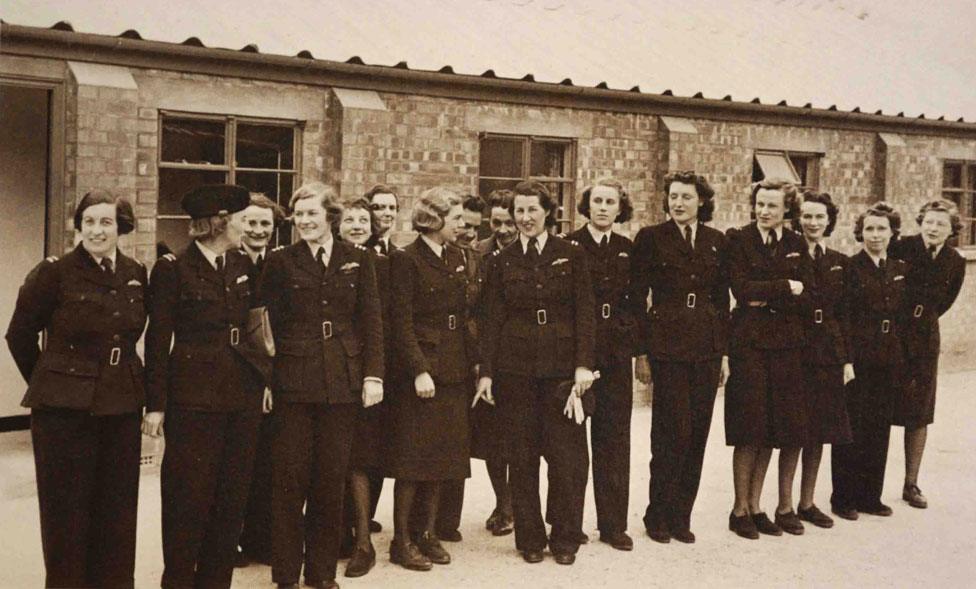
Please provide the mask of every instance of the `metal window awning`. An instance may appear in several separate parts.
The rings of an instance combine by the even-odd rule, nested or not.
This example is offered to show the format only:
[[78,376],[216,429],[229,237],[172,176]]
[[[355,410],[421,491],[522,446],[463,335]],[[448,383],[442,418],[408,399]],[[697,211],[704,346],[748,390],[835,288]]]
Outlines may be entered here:
[[755,154],[756,161],[762,171],[764,178],[769,179],[776,178],[790,181],[797,185],[801,183],[799,176],[786,154],[781,152],[770,153],[769,152]]

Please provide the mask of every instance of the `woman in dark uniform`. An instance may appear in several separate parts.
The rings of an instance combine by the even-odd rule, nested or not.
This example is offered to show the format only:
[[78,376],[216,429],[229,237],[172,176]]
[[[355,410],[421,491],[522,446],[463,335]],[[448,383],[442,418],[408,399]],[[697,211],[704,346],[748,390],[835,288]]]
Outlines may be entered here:
[[[836,224],[838,211],[829,194],[806,189],[803,193],[798,222],[807,248],[802,280],[805,286],[800,302],[805,330],[806,347],[804,353],[809,439],[803,449],[800,499],[797,510],[799,519],[823,528],[831,528],[835,522],[814,505],[815,487],[824,444],[841,445],[852,441],[846,406],[845,384],[854,378],[853,366],[850,362],[848,321],[845,302],[845,275],[848,257],[825,245],[825,238],[831,234]],[[784,512],[792,510],[792,481],[784,486],[777,512]]]
[[856,520],[859,512],[888,517],[893,511],[881,501],[893,410],[904,375],[904,359],[901,318],[906,290],[907,265],[900,260],[888,258],[887,251],[890,241],[897,236],[900,228],[900,217],[888,203],[878,202],[857,217],[854,229],[855,240],[864,243],[864,250],[850,258],[845,282],[850,331],[850,348],[856,378],[848,384],[847,407],[852,433],[852,443],[832,446],[833,492],[831,498],[832,512],[845,519]]
[[619,550],[632,550],[633,542],[627,533],[627,524],[630,472],[630,425],[633,401],[633,380],[632,359],[636,352],[635,313],[629,297],[631,240],[613,230],[614,223],[625,223],[631,218],[632,209],[628,195],[619,181],[604,178],[582,191],[577,211],[590,221],[582,228],[566,237],[581,246],[587,257],[595,293],[596,349],[596,365],[602,377],[593,384],[592,391],[595,396],[595,407],[591,422],[592,463],[597,522],[601,540]]
[[161,585],[165,588],[202,587],[230,587],[236,551],[247,502],[262,407],[261,389],[246,386],[253,369],[242,354],[241,347],[251,301],[250,262],[240,251],[243,228],[243,210],[249,205],[249,192],[243,187],[231,185],[204,185],[190,191],[182,200],[183,209],[191,216],[190,234],[194,239],[179,256],[168,254],[155,262],[150,281],[150,319],[146,339],[148,402],[142,432],[152,436],[162,435],[165,423],[166,443],[161,473],[164,570]]
[[[684,543],[694,543],[695,536],[690,529],[690,517],[698,490],[717,388],[723,386],[729,371],[727,348],[729,312],[729,276],[727,240],[721,232],[705,225],[711,219],[715,206],[714,191],[703,176],[688,171],[669,174],[664,181],[664,210],[671,218],[658,225],[641,229],[635,240],[631,264],[632,299],[643,306],[650,288],[653,303],[649,313],[641,348],[650,358],[654,383],[652,419],[649,500],[643,520],[648,534],[656,542],[667,543],[672,538]],[[646,374],[647,357],[638,359],[638,376]]]
[[[493,402],[492,389],[497,392],[504,430],[509,437],[510,481],[513,495],[516,546],[527,563],[541,562],[547,538],[539,497],[539,458],[545,454],[549,471],[549,519],[553,526],[548,542],[557,564],[573,564],[579,545],[589,461],[585,425],[573,402],[593,384],[595,360],[595,325],[593,288],[585,254],[581,247],[546,232],[555,222],[557,205],[543,184],[531,181],[517,184],[511,212],[521,233],[517,241],[489,258],[485,295],[486,320],[480,331],[482,352],[477,398]],[[563,413],[570,408],[570,419]]]
[[[31,409],[31,423],[47,587],[133,588],[139,477],[141,409],[145,401],[142,364],[135,349],[147,321],[144,292],[147,282],[145,266],[117,250],[118,236],[132,232],[134,225],[133,209],[127,201],[100,189],[84,195],[74,212],[74,226],[81,239],[76,248],[60,259],[52,256],[33,269],[20,289],[6,337],[14,360],[29,386],[21,405]],[[47,332],[47,345],[42,351],[38,344],[38,333]]]
[[735,502],[729,521],[730,530],[745,538],[756,539],[759,533],[782,536],[781,524],[794,528],[799,522],[794,513],[776,514],[776,524],[760,508],[760,496],[772,448],[780,448],[780,479],[782,492],[783,475],[795,470],[801,446],[806,442],[805,402],[802,379],[803,326],[797,302],[804,286],[800,279],[800,267],[806,246],[800,236],[784,226],[785,219],[794,217],[798,205],[795,187],[786,181],[767,179],[752,185],[751,200],[755,222],[741,228],[728,230],[731,285],[736,304],[732,317],[730,375],[725,398],[726,442],[735,447],[733,455]]
[[[344,574],[348,577],[359,577],[368,573],[375,564],[376,554],[370,538],[371,522],[382,486],[390,427],[388,412],[389,402],[381,402],[360,412],[357,423],[350,457],[347,484],[345,515],[345,525],[353,528],[354,546]],[[365,246],[374,233],[369,201],[364,198],[358,198],[343,204],[334,232],[342,242]],[[390,298],[389,287],[389,258],[384,254],[371,250],[373,254],[383,322],[388,331]],[[386,357],[390,357],[391,346],[384,346]]]
[[[436,524],[441,482],[467,478],[470,474],[468,444],[468,408],[474,352],[467,328],[466,288],[468,283],[464,254],[452,243],[463,226],[461,199],[451,190],[436,188],[425,192],[413,207],[412,226],[421,235],[403,250],[393,252],[390,259],[392,323],[391,338],[395,343],[394,362],[401,386],[393,401],[394,436],[389,473],[396,478],[394,513],[394,537],[390,551],[391,561],[411,570],[429,570],[433,564],[448,564],[451,559],[437,537]],[[410,532],[410,514],[416,500],[424,500],[425,523],[418,538],[412,540]]]
[[927,501],[916,483],[927,437],[927,427],[934,419],[940,340],[939,318],[950,309],[960,292],[965,275],[965,259],[947,243],[948,238],[957,236],[962,227],[958,210],[954,202],[944,199],[937,199],[922,205],[916,218],[921,230],[919,234],[893,242],[890,255],[908,263],[905,328],[902,338],[905,343],[908,375],[911,379],[896,402],[894,413],[894,424],[905,427],[905,478],[902,498],[915,508],[927,508]]

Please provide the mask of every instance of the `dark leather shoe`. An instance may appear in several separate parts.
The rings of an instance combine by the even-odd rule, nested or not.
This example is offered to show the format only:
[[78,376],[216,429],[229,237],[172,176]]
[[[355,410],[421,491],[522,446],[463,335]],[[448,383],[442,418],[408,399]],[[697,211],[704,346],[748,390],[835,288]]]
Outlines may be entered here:
[[544,558],[544,552],[541,550],[526,550],[521,552],[523,560],[528,563],[532,564],[541,562]]
[[676,530],[672,529],[670,532],[671,537],[677,541],[688,544],[694,544],[696,540],[695,534],[688,529],[680,529]]
[[357,548],[350,559],[346,567],[344,575],[351,578],[360,577],[365,575],[374,567],[376,560],[376,553],[371,543],[367,549]]
[[562,565],[570,565],[574,564],[576,556],[574,553],[568,552],[557,552],[552,554],[556,563]]
[[325,580],[311,581],[305,580],[305,587],[310,587],[314,589],[339,589],[339,584],[333,579],[327,579]]
[[729,529],[734,532],[739,536],[748,539],[758,539],[760,535],[752,518],[748,513],[737,517],[734,513],[730,513],[729,520]]
[[581,531],[576,534],[574,539],[578,545],[583,545],[588,544],[590,540],[589,536]]
[[500,517],[496,521],[494,527],[490,529],[493,536],[502,536],[510,534],[514,531],[514,518],[512,514],[502,513]]
[[862,507],[860,506],[856,509],[859,512],[877,516],[887,517],[892,515],[893,511],[890,507],[880,502],[876,504]]
[[858,520],[859,516],[858,512],[855,508],[849,507],[842,507],[832,506],[830,511],[839,517],[850,521],[854,521]]
[[437,536],[425,531],[419,538],[416,545],[425,556],[434,564],[445,565],[451,563],[451,556],[442,546]]
[[431,570],[433,566],[428,557],[423,554],[416,544],[409,541],[402,544],[396,540],[391,543],[390,554],[390,559],[392,563],[397,564],[410,570],[421,571],[427,571]]
[[783,534],[783,530],[771,520],[768,517],[764,512],[760,512],[751,516],[756,528],[759,533],[774,536],[780,536]]
[[454,543],[463,541],[462,535],[459,530],[453,530],[438,531],[437,536],[439,540]]
[[775,524],[785,532],[794,535],[801,535],[805,532],[804,527],[795,512],[791,509],[790,511],[784,514],[776,512],[775,515]]
[[647,527],[646,530],[648,536],[657,543],[669,543],[671,536],[667,524],[659,523]]
[[833,519],[826,515],[813,504],[810,508],[804,509],[798,509],[797,512],[800,519],[811,523],[816,526],[822,528],[829,528],[833,527],[834,523]]
[[909,505],[915,508],[923,509],[927,508],[927,500],[917,485],[913,484],[906,484],[903,488],[903,500],[909,503]]
[[633,539],[625,532],[616,532],[614,533],[601,533],[599,537],[600,541],[608,544],[618,550],[625,551],[629,551],[633,550]]
[[379,522],[374,520],[370,520],[368,527],[370,533],[378,533],[383,530],[383,526]]

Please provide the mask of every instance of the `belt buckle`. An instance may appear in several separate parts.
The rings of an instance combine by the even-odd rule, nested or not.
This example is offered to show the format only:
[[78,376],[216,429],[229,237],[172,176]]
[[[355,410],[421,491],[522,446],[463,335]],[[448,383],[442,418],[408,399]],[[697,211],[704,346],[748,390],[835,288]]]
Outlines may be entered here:
[[547,322],[547,315],[545,309],[538,309],[536,313],[537,317],[537,321],[538,325],[545,325]]
[[688,293],[686,301],[686,307],[693,309],[696,307],[696,293]]
[[881,330],[883,334],[888,334],[890,331],[890,320],[886,319],[881,321]]
[[452,331],[457,329],[457,316],[453,314],[452,314],[448,316],[448,329]]
[[238,345],[240,340],[239,336],[240,332],[239,328],[235,327],[230,330],[230,341],[231,345]]
[[121,347],[113,347],[110,352],[110,365],[115,366],[119,365],[121,356]]
[[924,309],[923,305],[919,304],[914,308],[914,310],[913,314],[915,318],[919,318],[922,316]]
[[816,309],[814,312],[814,323],[819,324],[823,323],[823,313],[822,309]]
[[324,321],[322,324],[322,333],[324,339],[330,339],[333,334],[332,325],[332,321]]
[[611,315],[611,305],[608,303],[603,303],[601,310],[601,314],[603,319],[608,319]]

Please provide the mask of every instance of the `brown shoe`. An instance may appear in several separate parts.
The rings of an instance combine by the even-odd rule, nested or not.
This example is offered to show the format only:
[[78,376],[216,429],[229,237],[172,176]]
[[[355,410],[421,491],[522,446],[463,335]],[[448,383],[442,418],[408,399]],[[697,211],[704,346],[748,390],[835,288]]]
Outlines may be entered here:
[[395,539],[391,542],[390,553],[390,561],[410,570],[421,571],[427,571],[431,570],[433,566],[431,561],[421,551],[416,544],[410,541],[401,543]]
[[919,488],[916,484],[910,484],[906,483],[903,488],[903,500],[909,503],[909,505],[915,508],[923,509],[927,508],[927,500]]
[[822,528],[832,528],[834,524],[834,520],[825,514],[814,505],[812,505],[806,509],[798,509],[797,512],[800,519],[811,523],[816,526]]
[[729,529],[741,537],[754,540],[759,538],[759,533],[751,516],[747,513],[737,517],[734,512],[729,515]]
[[791,509],[790,511],[784,514],[776,512],[775,515],[775,524],[784,531],[793,535],[802,535],[804,532],[804,527],[800,520],[794,511]]
[[688,529],[671,529],[670,534],[672,538],[679,542],[689,544],[693,544],[696,542],[696,538],[695,534]]
[[347,564],[344,575],[351,578],[360,577],[365,575],[375,566],[376,554],[373,545],[369,544],[368,549],[356,548]]
[[775,523],[769,519],[767,515],[763,512],[760,512],[751,516],[756,528],[759,533],[774,536],[782,536],[783,530]]
[[417,541],[417,546],[424,555],[434,564],[445,565],[451,563],[451,556],[442,546],[437,536],[429,532],[424,532]]

